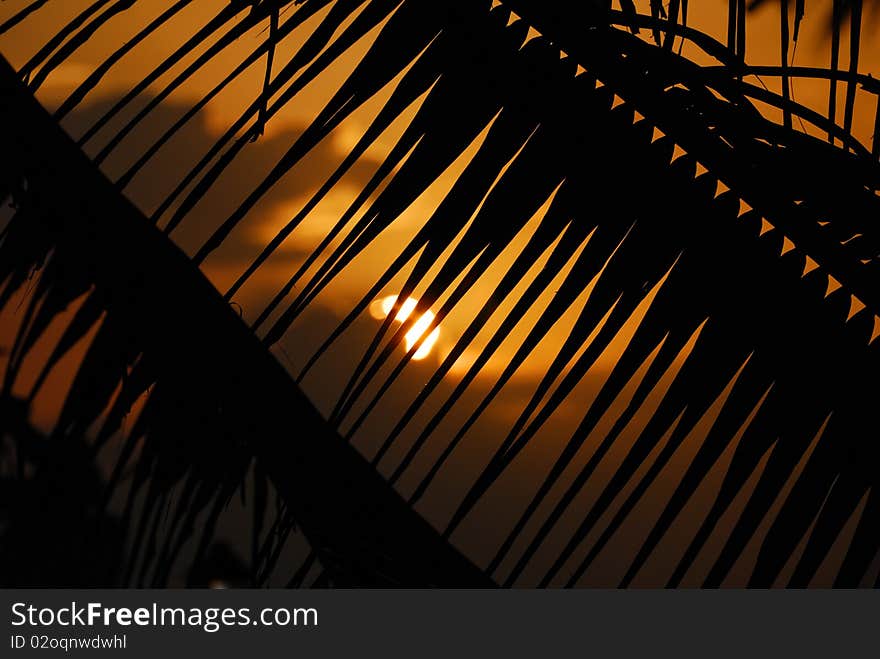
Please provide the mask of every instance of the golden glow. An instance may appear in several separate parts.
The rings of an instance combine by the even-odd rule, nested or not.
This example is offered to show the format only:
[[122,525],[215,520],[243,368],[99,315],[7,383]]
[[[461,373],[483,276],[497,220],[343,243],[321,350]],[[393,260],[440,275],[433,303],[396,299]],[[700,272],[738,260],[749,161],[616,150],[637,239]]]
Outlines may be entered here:
[[[430,327],[436,316],[432,311],[428,310],[422,314],[405,335],[405,349],[409,351],[414,346]],[[369,311],[374,318],[383,319],[389,315],[397,302],[397,296],[389,296],[376,300],[370,306]],[[427,357],[437,342],[440,334],[440,327],[436,326],[423,341],[412,357],[416,360],[421,360]],[[399,309],[394,318],[394,322],[405,322],[415,309],[418,303],[416,299],[410,297],[400,305]]]

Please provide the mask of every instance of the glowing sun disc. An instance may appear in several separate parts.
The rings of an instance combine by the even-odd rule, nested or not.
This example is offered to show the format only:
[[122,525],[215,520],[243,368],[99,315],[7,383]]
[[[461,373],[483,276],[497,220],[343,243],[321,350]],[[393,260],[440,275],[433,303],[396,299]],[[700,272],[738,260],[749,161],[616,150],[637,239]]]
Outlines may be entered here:
[[[405,335],[405,347],[408,352],[421,338],[431,325],[435,318],[435,314],[428,309],[415,322]],[[384,319],[391,313],[397,302],[397,296],[388,296],[372,302],[369,308],[370,315],[377,319]],[[436,326],[424,339],[412,357],[416,360],[421,360],[427,357],[436,344],[440,334],[440,327]],[[402,323],[408,319],[417,306],[418,301],[410,297],[401,304],[393,320]]]

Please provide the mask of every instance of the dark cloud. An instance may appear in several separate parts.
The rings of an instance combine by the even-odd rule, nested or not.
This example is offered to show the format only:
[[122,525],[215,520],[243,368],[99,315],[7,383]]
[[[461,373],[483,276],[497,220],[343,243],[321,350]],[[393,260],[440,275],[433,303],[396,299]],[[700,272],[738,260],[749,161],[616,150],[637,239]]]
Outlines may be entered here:
[[[305,126],[291,128],[288,120],[285,124],[270,122],[263,137],[245,147],[174,234],[174,240],[190,253],[198,248],[211,233],[263,179],[301,134]],[[320,144],[272,188],[212,258],[214,262],[235,265],[248,263],[263,246],[255,236],[254,228],[267,223],[278,223],[278,214],[300,208],[340,162],[342,157],[331,136]],[[187,173],[213,146],[221,129],[210,125],[203,111],[187,123],[139,173],[124,191],[149,216]],[[114,180],[125,172],[190,106],[177,102],[163,102],[125,138],[101,166]],[[73,137],[79,137],[112,106],[116,99],[104,98],[78,108],[65,119],[64,126]],[[143,97],[85,146],[94,156],[134,113],[151,99]],[[344,179],[357,187],[365,184],[380,163],[368,157],[362,157]]]

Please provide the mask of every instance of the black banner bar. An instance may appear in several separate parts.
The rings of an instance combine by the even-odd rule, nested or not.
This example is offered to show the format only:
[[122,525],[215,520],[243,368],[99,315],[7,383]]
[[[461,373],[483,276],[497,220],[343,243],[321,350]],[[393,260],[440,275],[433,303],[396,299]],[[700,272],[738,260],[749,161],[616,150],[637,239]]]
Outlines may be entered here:
[[688,591],[515,590],[511,591],[455,590],[260,591],[206,590],[202,591],[0,590],[6,635],[0,657],[102,652],[136,657],[179,656],[205,652],[214,657],[407,657],[515,657],[555,656],[641,657],[714,657],[867,656],[875,651],[880,595],[875,591]]

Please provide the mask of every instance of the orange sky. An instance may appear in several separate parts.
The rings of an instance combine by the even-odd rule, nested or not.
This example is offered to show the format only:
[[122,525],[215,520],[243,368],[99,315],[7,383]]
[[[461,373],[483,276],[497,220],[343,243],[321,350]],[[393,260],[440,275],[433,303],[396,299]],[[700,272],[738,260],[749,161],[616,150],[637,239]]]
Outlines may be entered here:
[[[205,273],[224,291],[271,236],[300,208],[356,142],[390,91],[391,85],[342,124],[333,135],[262,200],[219,252],[205,263]],[[200,236],[228,212],[274,162],[329,98],[369,46],[368,36],[270,123],[263,138],[246,149],[242,157],[194,213],[194,219],[174,236],[190,251]],[[368,251],[320,296],[313,312],[305,315],[279,359],[300,364],[346,311],[352,307],[399,249],[430,215],[479,144],[479,139]],[[267,264],[237,298],[247,318],[251,320],[343,212],[403,130],[414,109],[395,124]],[[181,136],[182,146],[159,154],[148,174],[138,179],[127,191],[136,203],[149,212],[166,194],[171,176],[183,174],[249,103],[261,85],[265,66],[261,60],[216,100]],[[65,126],[76,136],[106,103],[138,81],[200,25],[210,19],[229,0],[196,0],[185,12],[114,70]],[[111,51],[171,4],[170,0],[139,2],[101,31],[46,81],[38,96],[47,107],[55,107]],[[452,345],[537,225],[538,215],[443,324],[435,355],[416,366],[416,375],[402,386],[415,387]],[[38,13],[21,27],[0,38],[0,52],[18,67],[51,35],[93,0],[66,0]],[[251,31],[160,107],[156,115],[169,122],[204,93],[263,39],[263,27]],[[497,407],[494,419],[508,419],[529,396],[537,376],[543,373],[567,333],[589,291],[589,287],[547,339],[545,350],[536,350]],[[579,420],[583,402],[602,382],[589,376],[528,456],[538,466],[551,461],[569,429]],[[778,64],[778,12],[768,7],[750,17],[748,58],[751,64]],[[824,15],[808,14],[793,65],[822,66],[827,64]],[[336,390],[323,373],[333,373],[355,349],[354,339],[341,347],[305,386],[318,404],[326,409]],[[690,24],[720,36],[725,30],[727,0],[704,0],[690,3]],[[109,175],[118,174],[156,134],[156,126],[136,130],[129,143],[104,164]],[[549,300],[548,294],[526,318],[488,369],[495,374],[523,339],[528,328]],[[797,82],[794,97],[803,104],[823,110],[827,101],[827,86]],[[860,93],[855,134],[865,141],[871,134],[875,99]],[[603,358],[604,367],[615,362],[646,307],[645,303]],[[862,71],[880,73],[880,42],[866,39],[862,49]],[[323,15],[322,11],[283,44],[277,57],[282,64]],[[464,472],[474,471],[486,449],[466,450],[452,467]],[[515,297],[516,292],[479,336],[470,353],[484,345]],[[6,0],[0,4],[0,21],[11,15],[32,0]],[[367,316],[356,329],[356,339],[371,335],[376,321]],[[382,425],[379,421],[364,427],[367,435]],[[476,434],[490,432],[492,425],[477,426]],[[393,407],[379,407],[380,416],[395,412]],[[469,353],[465,353],[459,372],[467,365]],[[101,145],[100,140],[89,146],[93,152]],[[777,88],[773,80],[764,80],[769,88]],[[396,294],[395,283],[384,294]],[[512,478],[527,478],[517,471]],[[496,496],[510,496],[509,489]]]
[[[390,90],[390,86],[341,125],[320,150],[286,179],[254,210],[222,251],[205,265],[207,273],[222,291],[235,279],[253,254],[299,209],[337,163],[355,143]],[[255,316],[272,289],[285,281],[295,263],[315,245],[358,192],[362,183],[394,143],[412,112],[396,123],[371,149],[365,162],[339,185],[293,235],[282,252],[268,262],[237,298],[247,317]],[[388,251],[407,241],[428,217],[478,145],[474,146],[384,234],[321,298],[319,303],[341,315],[359,299],[364,289],[364,273],[379,274],[386,263]],[[368,36],[345,58],[306,88],[304,94],[271,121],[264,139],[244,159],[251,170],[266,169],[287,142],[310,121],[343,80],[370,43]],[[115,47],[171,4],[170,0],[137,3],[78,50],[71,60],[51,75],[39,94],[46,106],[54,106]],[[197,0],[155,37],[139,47],[138,54],[112,70],[94,95],[95,105],[131,87],[190,34],[194,25],[204,24],[227,0]],[[86,0],[70,0],[40,12],[0,41],[1,52],[15,64],[22,65],[44,40],[90,2]],[[261,60],[204,111],[199,119],[200,141],[206,143],[232,123],[260,87],[264,68]],[[263,25],[223,52],[213,63],[164,103],[169,110],[193,103],[263,38]],[[769,3],[749,16],[749,61],[754,64],[778,63],[778,10]],[[821,67],[827,63],[826,16],[809,6],[792,64]],[[726,22],[726,0],[690,2],[689,24],[723,38]],[[239,174],[224,178],[225,187],[202,205],[205,215],[220,217],[228,205],[243,195],[247,187],[232,178],[243,178]],[[827,103],[827,85],[798,81],[793,89],[796,100],[822,111]],[[527,236],[526,232],[499,260],[493,276],[486,277],[474,288],[472,300],[484,300]],[[446,320],[438,347],[440,354],[449,349],[451,339],[469,322],[468,303]],[[855,134],[867,140],[872,130],[874,98],[861,93],[857,107]],[[137,181],[126,192],[148,212],[161,200],[163,188]],[[149,174],[186,171],[186,155],[194,161],[201,153],[194,147],[189,154],[173,153],[158,158]],[[119,149],[104,165],[111,174],[130,162],[140,143],[146,145],[148,136],[136,131],[127,148]],[[323,11],[285,41],[277,60],[283,62],[323,15]],[[861,69],[870,73],[880,62],[880,42],[864,39]],[[0,7],[0,16],[8,16],[26,4],[26,0],[6,0]],[[191,222],[189,236],[201,237],[209,220]],[[568,333],[564,322],[551,340],[558,341]],[[188,232],[186,227],[175,237],[188,247]],[[545,367],[544,359],[530,365],[538,373]],[[777,80],[763,80],[770,89],[778,88]],[[91,145],[93,150],[100,145],[100,137]]]

